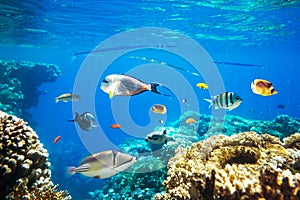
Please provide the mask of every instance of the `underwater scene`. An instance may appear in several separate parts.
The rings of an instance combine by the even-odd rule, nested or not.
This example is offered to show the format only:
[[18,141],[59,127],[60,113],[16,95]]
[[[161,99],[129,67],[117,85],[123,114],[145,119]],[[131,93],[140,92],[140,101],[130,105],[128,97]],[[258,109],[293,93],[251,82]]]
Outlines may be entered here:
[[88,1],[52,0],[34,1],[0,0],[0,199],[7,200],[169,200],[215,200],[219,199],[246,200],[300,200],[300,56],[300,0],[239,1],[209,0],[198,1],[186,0],[102,0]]

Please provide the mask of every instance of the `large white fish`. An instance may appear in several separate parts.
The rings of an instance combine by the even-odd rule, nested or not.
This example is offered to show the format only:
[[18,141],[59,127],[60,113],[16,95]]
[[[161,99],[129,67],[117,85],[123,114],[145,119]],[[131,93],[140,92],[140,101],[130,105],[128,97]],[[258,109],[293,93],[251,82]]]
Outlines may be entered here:
[[98,126],[94,124],[95,120],[95,118],[91,113],[87,112],[81,114],[79,115],[76,111],[75,113],[75,119],[73,120],[67,120],[70,122],[77,122],[81,129],[87,131],[89,131],[96,127]]
[[136,157],[125,154],[120,152],[109,150],[98,153],[89,156],[82,161],[78,167],[70,167],[69,170],[69,174],[73,174],[78,172],[85,176],[98,178],[102,179],[103,178],[108,178],[117,174],[125,170],[132,165],[136,161]]
[[102,81],[101,88],[102,90],[108,94],[109,94],[109,98],[112,98],[114,96],[131,96],[136,95],[142,93],[146,91],[150,91],[159,94],[167,96],[171,96],[172,95],[164,94],[162,93],[157,90],[157,87],[160,86],[165,88],[170,91],[169,89],[162,85],[157,83],[146,83],[133,77],[127,75],[121,74],[112,74],[105,77],[106,78]]

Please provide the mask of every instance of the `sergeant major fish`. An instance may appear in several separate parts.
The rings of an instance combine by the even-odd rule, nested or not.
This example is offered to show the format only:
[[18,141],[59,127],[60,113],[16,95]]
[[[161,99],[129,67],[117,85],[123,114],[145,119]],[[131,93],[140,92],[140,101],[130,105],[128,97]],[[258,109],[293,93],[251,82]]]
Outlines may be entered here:
[[157,90],[158,86],[164,87],[165,88],[170,91],[169,89],[162,85],[158,83],[146,83],[133,77],[127,75],[121,74],[113,74],[106,76],[101,85],[101,90],[102,90],[108,94],[109,94],[109,98],[112,98],[114,96],[133,96],[142,93],[146,91],[150,91],[159,94],[167,96],[171,96],[172,95],[164,94],[162,93]]
[[120,152],[109,150],[98,153],[94,154],[93,154],[87,157],[82,161],[78,167],[70,167],[69,170],[69,174],[73,174],[78,172],[85,176],[98,178],[102,179],[104,178],[108,178],[117,174],[125,170],[132,165],[136,161],[136,157],[125,154]]
[[215,96],[211,96],[213,97],[210,99],[203,99],[210,103],[210,106],[208,107],[214,106],[215,109],[217,109],[221,108],[231,110],[238,107],[241,104],[242,100],[243,99],[236,94],[232,92],[224,92],[219,95]]
[[95,119],[95,118],[91,113],[87,112],[81,114],[79,115],[76,111],[75,113],[75,119],[73,120],[67,120],[70,122],[77,122],[78,124],[82,130],[89,131],[96,127],[98,126],[96,125],[94,125]]

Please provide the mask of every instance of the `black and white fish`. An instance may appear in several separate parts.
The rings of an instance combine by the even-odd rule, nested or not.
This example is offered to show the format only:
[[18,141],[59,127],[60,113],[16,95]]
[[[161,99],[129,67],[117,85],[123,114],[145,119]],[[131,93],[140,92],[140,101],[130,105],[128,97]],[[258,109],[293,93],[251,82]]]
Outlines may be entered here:
[[157,83],[146,83],[142,81],[128,75],[120,74],[113,74],[106,76],[101,85],[101,90],[102,90],[108,94],[109,94],[109,98],[112,98],[114,96],[133,96],[142,93],[146,91],[150,91],[159,94],[167,96],[173,96],[168,94],[164,94],[158,91],[159,86],[164,88],[170,91],[170,90],[161,84]]
[[70,122],[77,122],[81,129],[87,131],[89,131],[98,126],[94,124],[95,120],[95,117],[89,112],[85,112],[79,115],[76,111],[75,113],[75,119],[73,120],[67,120]]
[[149,133],[146,137],[145,141],[148,142],[155,144],[161,145],[159,144],[165,144],[170,140],[174,140],[174,138],[170,136],[167,136],[166,133],[166,129],[163,131],[156,131]]
[[136,161],[136,157],[119,152],[110,150],[109,150],[98,153],[94,154],[93,154],[87,157],[82,161],[78,167],[70,167],[69,170],[69,174],[73,174],[78,172],[85,176],[98,178],[102,179],[103,178],[107,178],[119,173],[125,170],[132,165]]
[[210,106],[208,107],[214,106],[215,109],[217,109],[221,108],[231,110],[238,107],[241,103],[242,102],[242,98],[237,95],[236,93],[232,92],[225,92],[216,96],[212,96],[212,98],[210,99],[203,99],[210,103]]

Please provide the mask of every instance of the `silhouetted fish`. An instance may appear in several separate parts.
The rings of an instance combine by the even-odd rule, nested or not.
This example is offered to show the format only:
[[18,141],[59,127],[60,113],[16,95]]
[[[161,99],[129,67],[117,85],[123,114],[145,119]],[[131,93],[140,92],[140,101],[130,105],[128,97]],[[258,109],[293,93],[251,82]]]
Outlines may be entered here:
[[114,47],[100,48],[88,51],[76,52],[74,52],[71,58],[71,62],[79,56],[82,55],[86,55],[92,53],[98,53],[110,51],[124,50],[140,48],[164,48],[177,47],[177,45],[160,45],[162,44],[154,45],[149,45],[143,44],[141,45],[130,45],[118,46]]
[[217,61],[212,62],[216,64],[231,65],[242,66],[257,67],[262,67],[265,65],[259,64],[251,64],[241,63],[229,62]]

